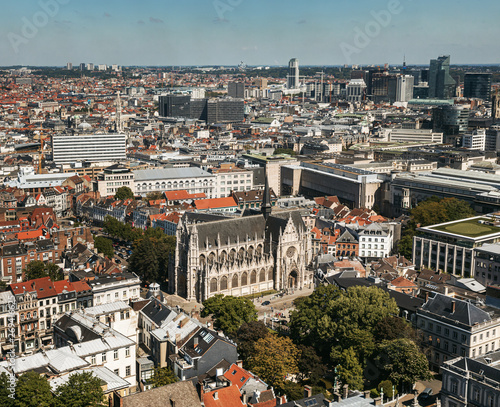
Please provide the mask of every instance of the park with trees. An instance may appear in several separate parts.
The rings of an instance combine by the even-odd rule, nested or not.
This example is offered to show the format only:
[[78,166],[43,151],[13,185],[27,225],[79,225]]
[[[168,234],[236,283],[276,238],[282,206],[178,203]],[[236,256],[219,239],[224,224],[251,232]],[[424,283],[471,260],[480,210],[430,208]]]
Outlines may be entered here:
[[290,399],[301,398],[303,386],[307,384],[313,386],[313,392],[324,392],[327,397],[331,397],[330,390],[337,384],[339,389],[346,384],[353,390],[371,390],[375,397],[381,388],[394,387],[398,391],[409,391],[415,381],[431,379],[426,357],[421,348],[418,334],[408,322],[398,316],[399,312],[397,305],[387,292],[377,287],[355,286],[343,291],[331,285],[319,286],[309,297],[302,297],[295,300],[295,310],[290,313],[289,332],[275,332],[256,319],[256,308],[250,300],[244,298],[219,295],[212,297],[203,303],[202,317],[213,316],[215,329],[223,330],[238,346],[238,351],[244,367],[256,374],[282,394],[287,394]]

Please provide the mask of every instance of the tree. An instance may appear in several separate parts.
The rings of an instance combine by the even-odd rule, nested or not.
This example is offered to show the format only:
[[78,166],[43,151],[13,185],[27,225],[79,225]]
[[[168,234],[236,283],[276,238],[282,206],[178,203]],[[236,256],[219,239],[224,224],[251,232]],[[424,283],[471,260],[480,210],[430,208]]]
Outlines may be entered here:
[[178,379],[174,374],[170,368],[166,367],[162,368],[155,368],[154,373],[152,379],[152,383],[154,387],[159,387],[174,383],[178,381]]
[[348,384],[350,389],[362,390],[364,386],[363,379],[363,368],[360,362],[357,357],[356,353],[352,347],[343,350],[339,359],[339,363],[337,369],[338,376],[341,382],[345,384]]
[[309,297],[296,301],[296,310],[291,312],[291,335],[296,343],[313,346],[318,354],[325,360],[329,359],[334,365],[338,364],[343,350],[351,347],[356,350],[357,356],[360,362],[364,363],[365,357],[371,355],[375,349],[374,332],[375,327],[389,315],[395,315],[399,312],[395,301],[384,291],[376,287],[353,286],[344,293],[332,286],[320,286]]
[[165,198],[164,194],[161,192],[150,192],[148,193],[147,193],[145,198],[143,200],[145,201],[160,200]]
[[385,341],[379,346],[378,355],[376,359],[377,363],[381,367],[387,378],[397,385],[411,385],[418,380],[429,380],[431,377],[428,366],[428,361],[424,354],[420,351],[414,342],[408,339],[402,338],[389,341]]
[[54,399],[48,381],[37,373],[33,371],[28,371],[21,376],[18,380],[16,388],[15,404],[20,407],[50,407],[54,405]]
[[103,254],[107,257],[111,259],[114,255],[114,251],[112,241],[102,236],[98,236],[94,238],[94,246],[98,251],[98,253],[102,253]]
[[375,339],[378,344],[384,340],[392,340],[397,339],[404,338],[412,340],[416,340],[416,332],[408,322],[402,318],[392,315],[390,315],[385,318],[375,327],[374,332]]
[[15,393],[11,393],[10,389],[11,383],[9,377],[5,372],[0,375],[0,406],[11,407],[15,405],[14,398],[15,400]]
[[317,385],[322,377],[326,374],[327,368],[313,347],[311,346],[299,345],[300,354],[300,358],[298,362],[298,366],[300,375],[303,379],[308,378],[313,385]]
[[286,382],[285,380],[283,391],[287,397],[287,400],[290,401],[299,400],[304,398],[304,389],[302,385],[298,383],[288,380]]
[[101,380],[95,376],[90,372],[83,372],[70,375],[68,381],[58,387],[56,393],[57,407],[95,407],[103,405],[104,400],[104,394],[101,385]]
[[285,379],[287,375],[298,373],[298,360],[300,356],[300,352],[289,337],[280,337],[274,334],[270,334],[264,338],[259,339],[255,344],[253,355],[249,362],[250,370],[255,374],[261,378],[264,382],[282,392],[285,391]]
[[126,186],[121,186],[123,187],[118,188],[115,195],[115,198],[119,200],[134,199],[134,194],[130,188]]
[[203,302],[203,309],[201,315],[203,317],[207,317],[211,314],[215,320],[214,325],[216,329],[221,330],[227,334],[234,334],[240,327],[244,323],[252,322],[257,320],[257,311],[252,301],[246,298],[230,296],[225,296],[221,294],[217,294]]
[[52,281],[56,281],[64,279],[64,275],[62,270],[54,263],[45,263],[39,260],[29,262],[24,271],[24,277],[25,281],[40,278],[46,277],[50,277]]
[[250,322],[246,322],[241,325],[233,337],[236,342],[238,346],[238,350],[239,356],[243,361],[245,368],[248,368],[248,361],[252,355],[254,351],[254,346],[256,342],[260,339],[264,338],[270,334],[268,329],[262,321],[252,321]]

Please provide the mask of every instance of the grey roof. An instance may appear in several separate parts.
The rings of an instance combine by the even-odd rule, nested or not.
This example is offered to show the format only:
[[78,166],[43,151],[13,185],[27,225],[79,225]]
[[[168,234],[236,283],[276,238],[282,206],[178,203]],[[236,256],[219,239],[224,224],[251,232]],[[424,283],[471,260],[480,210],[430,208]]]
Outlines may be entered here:
[[127,396],[122,398],[122,407],[141,407],[145,406],[152,407],[172,407],[172,401],[175,401],[175,407],[194,407],[201,406],[201,403],[198,394],[194,385],[191,381],[182,381],[165,386],[154,388],[145,392],[142,392]]
[[350,397],[349,398],[336,402],[333,403],[329,406],[334,407],[363,407],[374,406],[374,400],[370,398],[367,399],[360,395],[356,395],[358,396]]
[[145,315],[158,326],[161,326],[164,321],[169,317],[175,316],[174,317],[178,314],[170,308],[159,301],[155,298],[151,298],[150,302],[146,306],[141,309],[141,312]]
[[[467,371],[475,373],[481,376],[495,381],[500,383],[500,368],[499,364],[500,358],[500,351],[495,351],[497,352],[492,352],[480,357],[473,359],[466,357],[455,359],[447,363],[445,363],[444,368],[447,365],[451,365]],[[492,361],[489,363],[485,362],[487,357]]]
[[320,393],[320,394],[305,398],[300,400],[292,401],[289,402],[281,405],[284,407],[294,407],[298,406],[303,407],[323,407],[328,406],[330,405],[329,401],[325,398],[323,394]]
[[482,252],[492,254],[500,254],[500,244],[496,243],[497,244],[485,244],[480,247],[475,248],[474,250],[478,252]]
[[[491,320],[490,314],[474,305],[468,302],[453,298],[437,293],[434,297],[429,299],[423,306],[422,309],[431,313],[471,326]],[[455,312],[453,312],[452,305],[453,301],[455,304]]]
[[103,366],[97,366],[86,369],[76,370],[72,371],[67,374],[62,375],[49,380],[49,383],[53,392],[61,385],[66,384],[71,376],[75,374],[91,372],[93,376],[98,378],[107,385],[105,393],[109,393],[121,389],[128,388],[130,385],[130,383],[117,375],[109,369]]
[[134,171],[135,181],[150,181],[154,180],[187,178],[200,177],[215,177],[215,175],[209,173],[197,167],[189,167],[187,168],[176,168],[158,169],[154,169],[138,170]]

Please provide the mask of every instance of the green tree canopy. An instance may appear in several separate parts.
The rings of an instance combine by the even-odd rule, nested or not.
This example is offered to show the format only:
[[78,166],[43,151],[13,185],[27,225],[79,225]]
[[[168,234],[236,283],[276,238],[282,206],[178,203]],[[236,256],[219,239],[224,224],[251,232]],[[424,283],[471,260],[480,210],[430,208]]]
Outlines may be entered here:
[[16,387],[16,393],[15,404],[20,407],[52,407],[54,404],[54,399],[48,381],[37,373],[33,371],[28,371],[19,377]]
[[312,346],[300,345],[298,348],[300,352],[300,358],[298,362],[298,366],[300,374],[301,379],[309,379],[310,383],[314,385],[319,384],[321,378],[326,374],[327,370],[327,366],[323,362],[320,356],[316,352]]
[[423,353],[418,348],[414,342],[408,339],[402,338],[389,341],[384,341],[379,347],[378,355],[376,359],[378,366],[381,367],[387,378],[397,385],[412,385],[418,380],[429,380],[431,376],[429,370],[429,366],[428,361]]
[[250,361],[250,370],[265,382],[279,391],[284,393],[286,384],[285,379],[288,374],[298,374],[298,361],[300,356],[300,352],[289,337],[280,337],[274,334],[270,334],[264,338],[259,339],[255,344],[254,353]]
[[248,368],[248,361],[251,357],[254,351],[254,346],[256,342],[260,339],[264,338],[270,334],[268,329],[262,321],[251,321],[249,322],[244,322],[233,336],[238,346],[238,352],[240,357],[244,364],[245,368]]
[[[143,281],[150,282],[162,282],[166,281],[168,273],[168,266],[174,255],[175,251],[175,244],[176,240],[174,236],[168,236],[157,230],[154,233],[150,231],[151,235],[146,235],[135,241],[134,250],[129,259],[129,269],[139,275]],[[152,236],[160,233],[160,238]]]
[[98,251],[98,253],[103,253],[107,258],[112,259],[114,255],[114,250],[113,245],[111,240],[106,238],[102,236],[98,236],[94,238],[94,245],[95,247]]
[[115,195],[115,198],[120,200],[133,199],[134,199],[134,195],[132,191],[129,187],[125,186],[121,186],[123,187],[118,188]]
[[177,378],[169,367],[165,367],[163,368],[156,368],[153,375],[152,380],[153,387],[159,387],[174,383],[178,381],[178,378]]
[[[9,378],[9,377],[6,373],[0,374],[0,406],[10,407],[15,405],[14,401],[15,397],[15,392],[11,393],[10,389],[11,384]],[[12,385],[15,386],[14,382]]]
[[286,154],[289,155],[294,156],[298,154],[292,149],[284,148],[276,148],[273,154],[274,155]]
[[71,375],[66,383],[59,386],[56,392],[56,407],[95,407],[102,406],[104,401],[104,394],[101,385],[101,380],[88,371]]
[[56,264],[52,263],[45,263],[39,260],[36,260],[29,262],[24,271],[24,280],[26,281],[34,279],[46,277],[50,277],[52,281],[58,281],[64,279],[64,273]]
[[356,351],[358,359],[363,363],[364,359],[372,354],[375,348],[374,333],[376,326],[388,316],[398,314],[398,309],[395,302],[388,293],[376,287],[352,286],[344,293],[332,286],[319,286],[311,296],[296,302],[296,310],[291,312],[290,319],[291,335],[297,343],[313,346],[321,357],[327,360],[330,356],[334,365],[338,364],[343,350],[352,347]]
[[337,371],[338,377],[343,384],[348,384],[350,389],[363,390],[364,386],[363,377],[363,369],[362,365],[359,360],[356,353],[352,347],[351,347],[342,351],[338,359],[339,363],[337,367]]
[[203,309],[201,315],[203,317],[207,317],[211,314],[215,320],[214,325],[216,329],[221,330],[227,334],[234,334],[240,327],[244,323],[252,322],[257,320],[257,311],[252,301],[246,298],[230,296],[225,296],[221,294],[217,294],[203,302]]

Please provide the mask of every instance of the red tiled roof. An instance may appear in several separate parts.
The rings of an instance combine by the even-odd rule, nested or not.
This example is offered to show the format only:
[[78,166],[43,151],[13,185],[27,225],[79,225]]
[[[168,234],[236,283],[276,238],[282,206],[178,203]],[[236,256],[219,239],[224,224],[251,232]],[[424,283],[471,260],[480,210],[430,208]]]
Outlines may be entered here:
[[57,295],[54,285],[49,276],[41,278],[35,279],[20,283],[14,283],[9,286],[14,295],[22,294],[25,292],[29,292],[36,291],[39,299],[55,296]]
[[203,400],[205,407],[239,407],[237,406],[245,407],[241,400],[241,395],[238,387],[233,385],[228,387],[223,388],[206,393],[203,396]]
[[74,281],[76,282],[72,282],[72,284],[76,292],[89,291],[91,290],[91,287],[84,281]]
[[251,373],[233,363],[228,370],[224,373],[224,377],[229,380],[232,384],[237,386],[240,389],[249,379],[253,377]]
[[232,197],[215,198],[211,199],[203,199],[195,201],[195,207],[198,209],[224,208],[229,207],[236,207],[237,205],[236,200]]

